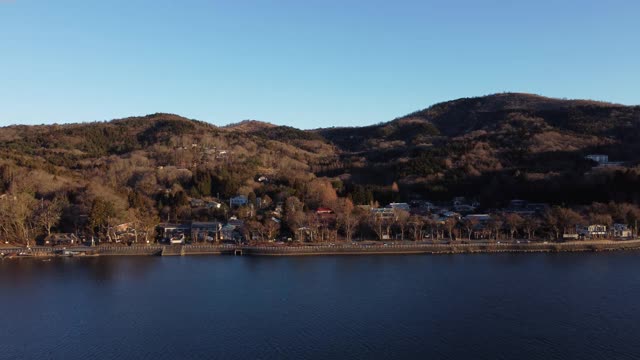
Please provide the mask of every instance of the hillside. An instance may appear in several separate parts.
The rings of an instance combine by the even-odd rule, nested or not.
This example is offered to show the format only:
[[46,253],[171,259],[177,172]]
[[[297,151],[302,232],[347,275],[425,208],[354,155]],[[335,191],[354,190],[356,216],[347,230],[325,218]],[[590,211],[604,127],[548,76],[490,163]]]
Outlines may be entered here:
[[[299,198],[307,208],[314,208],[337,196],[350,198],[357,204],[415,199],[444,200],[458,195],[478,200],[486,207],[499,206],[513,198],[563,204],[617,201],[640,203],[640,181],[635,167],[640,161],[640,108],[593,101],[552,99],[535,95],[510,93],[463,99],[441,103],[385,123],[363,127],[302,130],[255,121],[247,121],[223,127],[170,114],[155,114],[103,122],[41,126],[13,126],[0,128],[0,193],[29,194],[37,199],[64,198],[71,206],[65,207],[65,230],[83,225],[99,198],[111,203],[120,221],[146,212],[167,219],[194,218],[206,219],[212,215],[191,213],[185,205],[190,198],[218,197],[224,199],[240,194],[282,201],[292,196]],[[611,160],[625,162],[625,167],[592,171],[596,164],[583,157],[595,153],[608,154]],[[257,181],[263,175],[270,181]]]
[[[460,99],[438,104],[382,124],[359,128],[333,128],[315,130],[340,149],[343,168],[332,173],[345,172],[361,183],[377,179],[381,184],[397,181],[418,193],[428,193],[430,197],[447,197],[458,193],[470,196],[482,197],[486,200],[507,198],[511,196],[536,198],[546,201],[577,201],[580,196],[590,200],[594,194],[574,194],[575,186],[566,193],[564,182],[579,183],[588,178],[584,176],[594,165],[583,156],[598,153],[608,154],[613,161],[623,161],[634,167],[640,159],[640,146],[637,140],[640,130],[640,108],[587,100],[562,100],[527,94],[506,93],[474,98]],[[507,190],[496,194],[485,189],[498,187]]]

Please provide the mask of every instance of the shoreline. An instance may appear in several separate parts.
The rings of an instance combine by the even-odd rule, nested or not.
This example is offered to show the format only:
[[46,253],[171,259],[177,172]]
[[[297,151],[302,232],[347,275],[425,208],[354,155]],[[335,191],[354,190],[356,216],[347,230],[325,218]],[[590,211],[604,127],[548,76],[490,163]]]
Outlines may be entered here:
[[27,248],[23,247],[0,248],[1,259],[10,258],[91,257],[110,256],[176,256],[213,255],[258,256],[334,256],[338,255],[351,256],[376,255],[456,254],[497,253],[587,252],[636,250],[640,248],[640,239],[634,240],[615,241],[607,240],[567,242],[563,243],[515,243],[421,244],[411,244],[339,245],[259,246],[214,245],[145,245],[123,246],[104,246],[92,247],[80,246],[64,248],[38,247]]

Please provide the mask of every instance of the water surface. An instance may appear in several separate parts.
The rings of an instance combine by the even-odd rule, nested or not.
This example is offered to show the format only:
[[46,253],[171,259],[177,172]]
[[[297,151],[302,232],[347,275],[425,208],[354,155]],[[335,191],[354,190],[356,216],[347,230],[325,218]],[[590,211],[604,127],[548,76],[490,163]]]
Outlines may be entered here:
[[640,252],[616,252],[612,253],[551,254],[362,256],[255,258],[218,256],[200,257],[135,257],[0,260],[0,358],[5,359],[211,359],[316,359],[339,358],[362,359],[570,359],[640,359],[640,304]]

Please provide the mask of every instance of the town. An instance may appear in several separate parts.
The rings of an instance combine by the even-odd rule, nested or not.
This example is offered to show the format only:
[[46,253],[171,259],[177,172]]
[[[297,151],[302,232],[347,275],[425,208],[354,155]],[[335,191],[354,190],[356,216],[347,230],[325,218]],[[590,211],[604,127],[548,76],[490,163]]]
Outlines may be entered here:
[[[168,217],[167,221],[149,225],[132,222],[108,225],[103,233],[49,233],[26,245],[55,247],[86,246],[121,246],[145,244],[182,245],[188,244],[233,245],[258,245],[267,244],[283,246],[322,245],[341,243],[358,244],[429,243],[437,244],[508,243],[526,244],[534,242],[549,243],[588,240],[629,240],[637,238],[637,223],[640,218],[640,209],[628,204],[594,204],[578,209],[573,209],[522,200],[511,200],[505,207],[497,209],[485,209],[477,202],[459,196],[447,202],[431,202],[424,200],[414,200],[407,202],[393,202],[386,205],[354,205],[350,199],[334,198],[317,208],[308,210],[298,198],[292,196],[280,201],[273,201],[267,196],[260,198],[251,193],[250,196],[240,195],[225,199],[207,197],[188,199],[188,206],[194,216],[190,219]],[[12,202],[17,200],[3,194],[0,202]],[[5,246],[13,245],[8,241],[4,241]],[[267,181],[266,177],[260,177],[260,181]],[[49,229],[56,225],[50,222]]]

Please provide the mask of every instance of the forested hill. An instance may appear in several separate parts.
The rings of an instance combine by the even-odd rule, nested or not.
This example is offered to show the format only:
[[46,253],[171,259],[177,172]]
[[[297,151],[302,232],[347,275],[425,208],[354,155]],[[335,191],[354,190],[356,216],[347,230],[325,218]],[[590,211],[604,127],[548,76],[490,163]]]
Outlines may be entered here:
[[[72,204],[66,213],[71,223],[88,212],[98,198],[113,203],[120,213],[151,210],[160,215],[179,215],[188,199],[214,197],[224,199],[241,194],[280,200],[295,195],[309,208],[320,206],[328,198],[349,197],[356,203],[381,202],[419,198],[437,201],[459,196],[476,199],[486,206],[499,206],[514,198],[565,204],[615,201],[640,202],[640,184],[636,167],[640,159],[640,108],[593,101],[551,99],[535,95],[510,93],[450,101],[380,124],[362,127],[303,130],[255,121],[248,121],[223,127],[170,114],[156,114],[110,121],[67,125],[13,126],[0,128],[0,194],[26,194],[36,199],[63,197]],[[624,166],[593,170],[595,163],[584,158],[589,154],[607,154],[611,161],[624,162]],[[262,175],[269,181],[258,181]]]
[[[347,170],[341,169],[330,174],[347,173],[354,182],[363,183],[375,181],[379,185],[396,181],[405,185],[400,187],[436,199],[449,197],[458,194],[481,198],[488,204],[499,204],[509,198],[525,198],[558,203],[588,202],[594,200],[605,201],[613,199],[638,199],[637,190],[629,187],[628,181],[635,181],[635,171],[628,171],[637,165],[640,159],[640,107],[585,100],[554,99],[530,94],[506,93],[481,97],[460,99],[438,104],[385,123],[359,128],[332,128],[315,130],[340,150],[342,163]],[[593,162],[583,158],[590,154],[607,154],[611,161],[624,162],[626,168],[592,172]],[[618,170],[625,175],[615,178],[627,185],[620,187],[610,187],[610,178]]]

